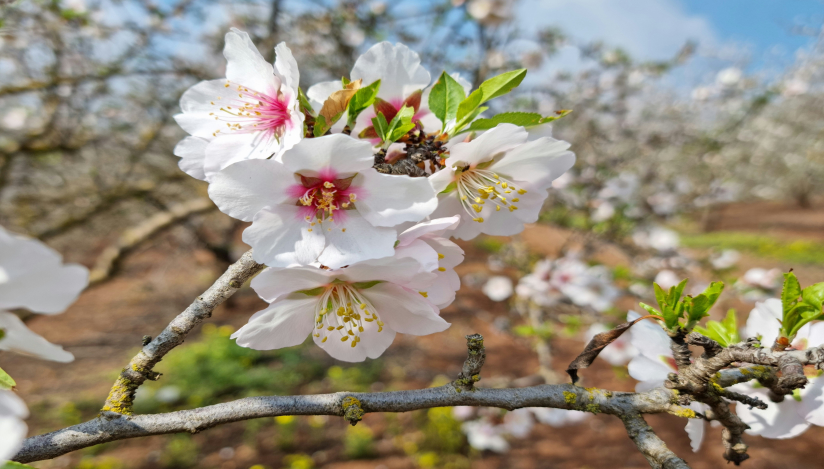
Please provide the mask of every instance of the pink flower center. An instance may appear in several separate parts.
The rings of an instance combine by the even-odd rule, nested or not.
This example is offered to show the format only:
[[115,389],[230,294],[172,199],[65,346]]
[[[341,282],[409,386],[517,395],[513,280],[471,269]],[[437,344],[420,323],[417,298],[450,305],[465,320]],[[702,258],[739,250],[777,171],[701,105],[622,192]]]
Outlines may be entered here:
[[226,125],[226,129],[217,129],[212,135],[216,137],[222,131],[238,133],[263,132],[278,139],[291,127],[291,99],[278,90],[269,94],[252,90],[238,84],[234,90],[235,84],[228,82],[224,85],[233,96],[228,98],[218,97],[216,101],[209,102],[219,110],[208,114]]
[[318,223],[328,221],[341,222],[345,216],[344,211],[355,208],[353,203],[357,200],[358,188],[350,186],[355,176],[340,179],[335,172],[328,170],[323,172],[317,177],[308,177],[299,174],[302,183],[288,187],[288,194],[297,198],[297,204],[302,207],[301,215],[310,225],[309,231]]

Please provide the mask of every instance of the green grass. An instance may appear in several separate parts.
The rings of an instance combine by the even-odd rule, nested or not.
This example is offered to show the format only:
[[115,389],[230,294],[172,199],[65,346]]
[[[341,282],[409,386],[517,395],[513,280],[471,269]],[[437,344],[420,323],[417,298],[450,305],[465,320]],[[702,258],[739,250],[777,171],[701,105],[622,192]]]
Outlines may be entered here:
[[768,236],[750,233],[730,232],[714,232],[712,233],[690,234],[681,234],[681,241],[684,246],[695,248],[734,249],[756,255],[760,257],[775,259],[791,263],[806,264],[824,264],[824,243],[807,240],[784,241]]

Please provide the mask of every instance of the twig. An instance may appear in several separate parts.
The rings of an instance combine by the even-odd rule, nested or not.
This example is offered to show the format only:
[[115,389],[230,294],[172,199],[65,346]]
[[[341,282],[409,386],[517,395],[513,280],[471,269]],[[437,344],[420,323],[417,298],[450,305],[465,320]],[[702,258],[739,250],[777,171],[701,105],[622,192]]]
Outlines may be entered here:
[[649,462],[650,466],[654,469],[690,469],[686,462],[676,456],[656,434],[640,414],[628,414],[620,417],[623,423],[631,440],[635,443],[639,450]]

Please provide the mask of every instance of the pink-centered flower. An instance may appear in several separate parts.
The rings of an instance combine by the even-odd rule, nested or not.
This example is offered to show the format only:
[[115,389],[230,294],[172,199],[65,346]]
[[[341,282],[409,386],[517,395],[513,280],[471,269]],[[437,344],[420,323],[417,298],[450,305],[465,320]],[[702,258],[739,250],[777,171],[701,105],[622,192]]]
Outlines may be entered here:
[[432,188],[425,179],[381,174],[372,168],[374,159],[371,144],[341,134],[303,140],[283,155],[281,162],[274,160],[248,160],[232,165],[215,175],[209,188],[209,195],[222,211],[235,218],[254,222],[243,234],[244,241],[253,247],[255,260],[273,267],[310,264],[316,261],[327,267],[338,268],[364,260],[392,256],[398,235],[392,227],[405,222],[416,222],[431,214],[437,203]]
[[[784,397],[783,401],[777,403],[770,400],[768,390],[754,382],[742,383],[731,388],[736,391],[756,397],[768,404],[768,408],[763,410],[748,407],[739,403],[736,407],[736,413],[751,428],[746,432],[769,438],[783,439],[798,436],[812,425],[824,426],[824,379],[821,372],[808,365],[804,370],[809,382],[806,387]],[[763,346],[770,347],[778,337],[783,308],[780,299],[772,298],[762,302],[758,302],[748,318],[745,328],[745,337],[760,337]],[[803,326],[798,332],[792,344],[793,349],[803,350],[824,344],[824,323],[816,322]]]
[[454,233],[455,237],[466,240],[472,239],[481,233],[496,235],[512,235],[522,231],[525,223],[535,222],[553,181],[574,165],[575,157],[568,149],[568,143],[547,137],[527,142],[528,134],[523,128],[510,124],[501,124],[471,141],[456,144],[450,148],[450,155],[445,161],[445,167],[428,178],[438,194],[439,204],[432,217],[444,217],[459,214],[462,221]]
[[327,270],[311,266],[284,269],[268,268],[256,277],[251,284],[260,297],[271,304],[268,308],[253,315],[245,326],[232,335],[240,346],[261,350],[277,349],[301,344],[310,333],[316,344],[336,359],[353,363],[380,356],[391,344],[397,332],[414,335],[425,335],[445,330],[450,325],[439,316],[439,308],[418,292],[426,290],[438,277],[433,273],[421,272],[421,263],[411,258],[388,257],[354,264],[342,269]]
[[276,56],[274,67],[263,58],[246,33],[233,28],[226,36],[224,55],[227,59],[226,80],[202,81],[185,92],[181,98],[182,113],[175,116],[177,123],[191,135],[180,142],[175,149],[175,154],[181,157],[180,168],[195,178],[208,181],[215,173],[236,162],[251,159],[266,159],[273,156],[277,158],[302,139],[304,117],[298,106],[299,73],[296,61],[288,47],[282,42],[275,48]]
[[4,332],[0,340],[0,350],[6,350],[60,362],[69,362],[73,360],[72,354],[63,350],[60,346],[52,344],[27,328],[17,316],[2,310],[24,308],[36,313],[51,315],[61,313],[73,302],[88,283],[88,271],[85,267],[74,264],[63,265],[60,254],[39,241],[12,234],[0,227],[0,331]]

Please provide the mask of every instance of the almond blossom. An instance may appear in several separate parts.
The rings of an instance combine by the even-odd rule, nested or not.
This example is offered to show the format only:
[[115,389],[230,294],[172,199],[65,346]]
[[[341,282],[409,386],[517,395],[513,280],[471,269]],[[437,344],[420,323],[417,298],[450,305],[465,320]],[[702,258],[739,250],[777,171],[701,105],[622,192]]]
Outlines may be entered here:
[[73,302],[88,283],[88,271],[85,267],[74,264],[63,265],[61,255],[39,241],[12,234],[0,227],[0,329],[4,333],[0,339],[0,350],[7,350],[61,362],[70,362],[74,357],[59,346],[50,343],[27,328],[17,316],[2,310],[24,308],[36,313],[51,315],[61,313]]
[[26,436],[27,432],[27,426],[23,420],[28,416],[28,410],[23,401],[12,391],[4,390],[0,390],[0,437],[0,462],[6,461],[15,455],[20,448],[23,440]]
[[381,174],[372,168],[373,156],[371,144],[341,134],[303,140],[284,154],[281,162],[274,160],[249,160],[232,165],[215,175],[209,187],[209,195],[221,211],[237,219],[254,222],[243,232],[243,240],[254,248],[254,260],[275,267],[310,264],[316,261],[327,267],[337,268],[364,260],[392,256],[398,235],[392,227],[404,222],[420,221],[434,210],[437,203],[432,188],[425,179]]
[[[645,320],[634,325],[630,330],[630,343],[639,353],[628,363],[628,371],[631,377],[639,381],[635,388],[637,392],[643,392],[659,387],[663,387],[669,373],[677,372],[677,367],[670,346],[670,339],[664,330],[657,323]],[[705,428],[705,421],[698,419],[688,419],[685,429],[691,441],[691,446],[694,452],[699,450],[702,442]],[[694,402],[689,406],[693,411],[702,412],[707,408],[703,403]],[[627,315],[627,321],[633,321],[642,316],[634,311],[630,311]]]
[[523,128],[510,124],[501,124],[471,141],[454,144],[450,149],[450,156],[444,161],[445,167],[428,178],[438,194],[439,204],[432,216],[442,217],[460,214],[462,222],[454,232],[455,237],[466,240],[472,239],[481,233],[496,235],[512,235],[522,231],[525,223],[535,222],[553,180],[572,167],[576,158],[566,142],[547,137],[527,142],[528,134]]
[[540,306],[552,306],[563,301],[567,301],[582,307],[589,307],[597,311],[604,311],[610,308],[613,302],[620,294],[619,290],[613,285],[610,272],[603,266],[589,266],[578,259],[572,254],[556,260],[545,259],[536,263],[533,272],[521,278],[515,290],[520,298],[531,301]]
[[[735,385],[731,389],[738,392],[759,398],[768,404],[768,408],[764,410],[749,407],[740,404],[736,406],[736,412],[743,422],[750,426],[748,433],[776,439],[791,438],[799,435],[808,429],[810,425],[824,426],[824,381],[821,377],[821,373],[812,366],[807,366],[804,370],[809,382],[804,389],[797,390],[793,395],[784,396],[781,402],[771,402],[768,389],[751,382]],[[781,300],[772,297],[762,302],[758,302],[748,318],[745,328],[745,337],[759,337],[763,346],[770,347],[778,337],[783,312]],[[824,344],[824,323],[814,322],[801,327],[792,344],[793,349],[803,350]]]
[[419,292],[426,290],[437,278],[436,274],[420,271],[421,264],[411,258],[386,258],[363,262],[340,269],[326,270],[314,266],[294,267],[286,269],[267,268],[250,283],[260,297],[270,303],[269,307],[254,314],[246,325],[232,335],[240,346],[261,350],[268,350],[300,345],[310,333],[315,343],[336,359],[349,362],[357,362],[380,356],[391,344],[397,332],[413,335],[426,335],[445,330],[450,325],[439,316],[440,309]]
[[299,73],[297,64],[289,48],[283,42],[277,45],[274,67],[265,60],[245,32],[233,28],[226,36],[224,54],[227,61],[226,79],[203,81],[193,86],[182,95],[180,103],[183,113],[175,116],[177,123],[190,135],[176,146],[174,154],[181,157],[179,165],[183,171],[195,178],[209,181],[216,172],[236,162],[251,159],[265,159],[273,156],[277,158],[302,139],[304,117],[298,106]]

